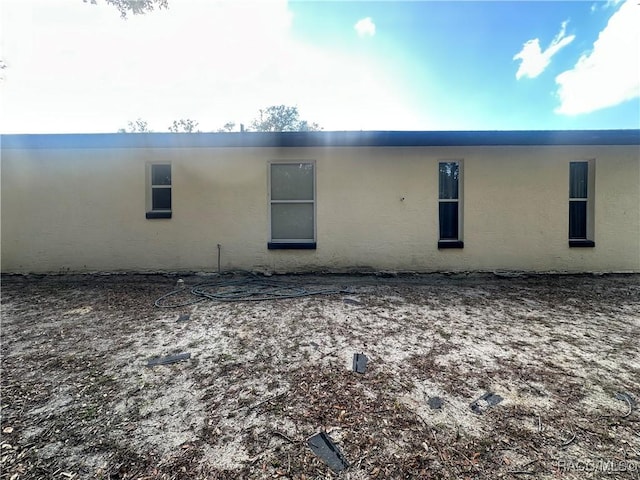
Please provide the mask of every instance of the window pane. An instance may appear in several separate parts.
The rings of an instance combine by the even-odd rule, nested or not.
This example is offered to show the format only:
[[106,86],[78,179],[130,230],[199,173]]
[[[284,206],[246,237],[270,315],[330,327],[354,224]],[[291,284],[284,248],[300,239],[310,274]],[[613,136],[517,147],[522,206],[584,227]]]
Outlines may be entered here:
[[299,240],[314,240],[314,220],[313,215],[314,209],[313,204],[271,204],[272,240],[294,239]]
[[587,239],[587,201],[569,201],[569,238],[574,239]]
[[442,240],[458,240],[458,202],[440,202],[439,207],[440,238]]
[[588,172],[588,162],[570,162],[570,198],[587,198]]
[[272,200],[313,200],[313,164],[309,163],[294,164],[271,164],[271,196]]
[[439,199],[458,199],[459,164],[454,162],[441,162],[439,165]]
[[152,185],[171,185],[171,165],[152,165]]
[[152,210],[171,210],[171,188],[152,188]]

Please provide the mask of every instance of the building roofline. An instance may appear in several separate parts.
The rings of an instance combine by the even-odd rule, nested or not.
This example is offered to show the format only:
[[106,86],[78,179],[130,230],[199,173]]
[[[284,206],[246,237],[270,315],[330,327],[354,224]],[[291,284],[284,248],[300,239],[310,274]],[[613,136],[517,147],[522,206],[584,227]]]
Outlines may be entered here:
[[545,130],[523,131],[329,131],[307,132],[261,132],[219,133],[107,133],[85,134],[2,134],[0,140],[2,149],[68,149],[121,148],[170,148],[255,147],[405,147],[450,146],[521,146],[586,145],[640,145],[640,129],[623,130]]

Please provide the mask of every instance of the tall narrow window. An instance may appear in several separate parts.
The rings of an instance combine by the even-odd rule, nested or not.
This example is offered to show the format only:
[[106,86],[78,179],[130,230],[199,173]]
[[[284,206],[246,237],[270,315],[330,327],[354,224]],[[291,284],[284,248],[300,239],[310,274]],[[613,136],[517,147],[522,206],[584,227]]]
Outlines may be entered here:
[[590,247],[594,246],[593,237],[593,211],[592,199],[593,193],[593,166],[592,162],[584,161],[578,162],[570,162],[569,189],[569,245],[573,247]]
[[269,166],[270,194],[270,239],[268,249],[298,248],[303,249],[316,249],[315,230],[315,166],[313,162],[294,162],[280,163],[272,162]]
[[438,248],[463,248],[461,232],[462,228],[461,195],[461,162],[457,161],[453,162],[439,162],[439,237]]
[[171,218],[172,206],[172,189],[171,164],[151,164],[148,171],[149,185],[147,196],[147,211],[146,218]]

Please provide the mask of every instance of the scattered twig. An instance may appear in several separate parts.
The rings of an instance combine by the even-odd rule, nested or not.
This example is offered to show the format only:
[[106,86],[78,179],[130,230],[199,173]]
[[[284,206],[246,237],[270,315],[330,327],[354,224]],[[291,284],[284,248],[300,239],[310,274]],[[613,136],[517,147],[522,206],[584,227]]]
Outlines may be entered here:
[[248,408],[248,412],[249,411],[253,410],[269,402],[282,397],[287,396],[289,392],[285,392],[278,394],[267,398],[267,399],[261,401],[249,407],[247,407],[244,405],[238,407],[232,410],[232,412],[235,412],[244,408]]
[[518,470],[509,470],[508,473],[516,475],[521,474],[535,474],[535,472],[529,470],[525,470],[525,469],[539,460],[535,459],[531,461],[521,466],[520,466]]
[[338,348],[334,348],[328,352],[321,355],[321,358],[325,358],[333,355],[340,349]]
[[600,433],[586,427],[584,427],[578,424],[575,426],[583,431],[593,435],[597,435]]
[[271,430],[271,432],[272,434],[281,438],[282,438],[290,443],[298,443],[300,442],[290,438],[290,437],[283,433],[279,431],[275,430]]
[[432,433],[434,440],[435,446],[442,461],[445,462],[445,460],[439,445],[436,433],[435,431],[432,431]]
[[538,415],[538,433],[541,433],[542,432],[541,417],[542,416]]
[[384,413],[392,412],[395,410],[391,409],[383,409],[379,410],[368,412],[369,414],[374,415],[380,415]]
[[449,463],[445,457],[439,445],[435,430],[432,430],[432,433],[434,440],[436,448],[445,468],[451,477],[452,476],[453,476],[450,468]]
[[[425,427],[429,428],[430,426],[426,421],[419,413],[415,411],[411,411],[423,424]],[[434,432],[433,431],[435,437],[435,430]]]
[[459,455],[463,457],[468,462],[470,466],[480,473],[480,470],[476,464],[466,455],[462,452],[455,448],[450,448]]
[[567,441],[566,441],[560,445],[561,448],[565,448],[571,444],[576,438],[576,434],[572,432],[572,437]]
[[359,459],[356,465],[358,469],[359,467],[360,469],[363,460],[365,459],[367,455],[362,455]]

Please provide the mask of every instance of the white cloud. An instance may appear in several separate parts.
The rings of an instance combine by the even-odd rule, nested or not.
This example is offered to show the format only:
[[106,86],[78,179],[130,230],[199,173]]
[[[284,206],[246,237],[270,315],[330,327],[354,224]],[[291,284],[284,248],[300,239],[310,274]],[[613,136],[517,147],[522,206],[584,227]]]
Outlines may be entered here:
[[202,131],[216,130],[229,120],[247,125],[261,107],[277,104],[297,105],[303,119],[318,122],[325,130],[396,129],[418,129],[428,127],[399,88],[395,87],[388,71],[373,60],[347,51],[322,48],[300,42],[291,32],[292,15],[285,0],[255,2],[200,0],[170,2],[170,9],[121,20],[116,9],[99,1],[97,6],[72,0],[53,2],[49,0],[9,0],[4,3],[1,21],[3,57],[9,67],[2,72],[5,78],[0,84],[1,99],[0,132],[114,132],[132,120],[143,118],[154,131],[165,131],[174,119],[187,118],[197,120]]
[[606,10],[617,6],[625,0],[607,0],[605,1],[601,1],[597,3],[592,4],[590,9],[591,13],[593,13],[598,10]]
[[640,9],[635,0],[627,0],[611,17],[607,25],[600,33],[591,52],[582,55],[573,68],[562,73],[556,77],[560,102],[556,113],[572,115],[587,113],[618,104],[640,96],[640,28]]
[[361,19],[353,26],[359,37],[370,36],[374,36],[376,32],[376,27],[370,16],[365,18]]
[[576,36],[573,35],[565,36],[568,21],[564,21],[561,26],[561,30],[555,37],[547,49],[543,52],[540,47],[540,42],[538,38],[527,41],[520,52],[513,57],[513,60],[521,60],[520,65],[515,78],[519,79],[525,76],[531,78],[535,78],[543,72],[549,64],[552,58],[559,50],[572,42]]

